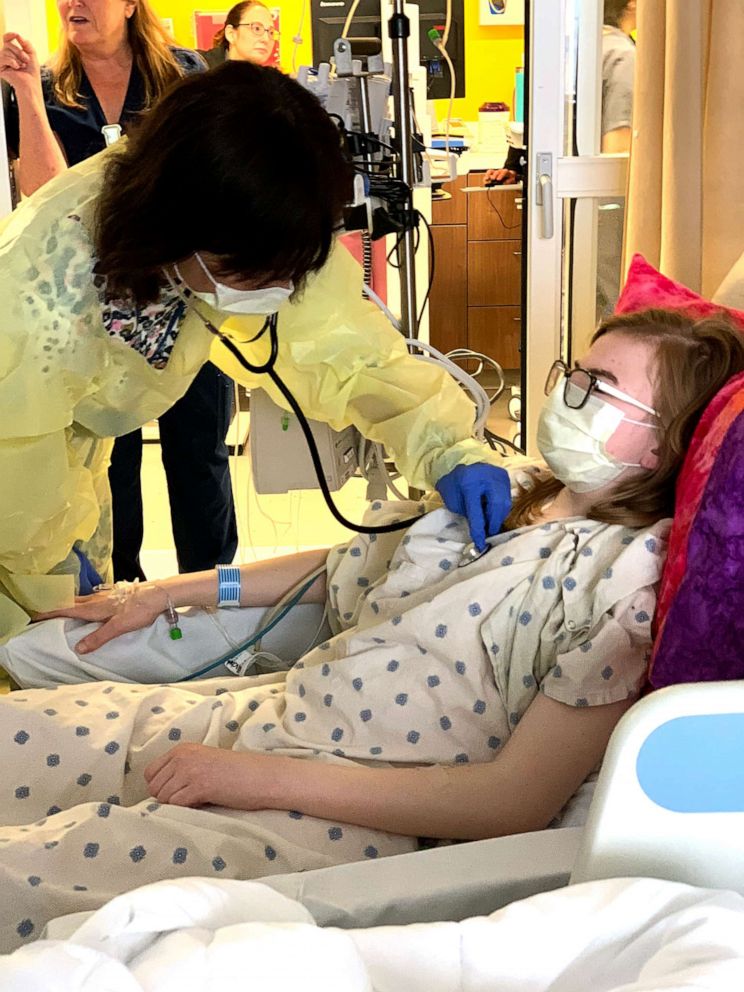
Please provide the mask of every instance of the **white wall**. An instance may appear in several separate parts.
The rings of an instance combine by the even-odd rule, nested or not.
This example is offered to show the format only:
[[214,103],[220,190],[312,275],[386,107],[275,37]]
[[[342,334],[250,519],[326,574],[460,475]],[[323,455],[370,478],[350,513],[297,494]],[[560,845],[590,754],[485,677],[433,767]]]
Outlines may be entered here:
[[49,46],[46,19],[46,13],[44,0],[0,0],[0,26],[3,32],[10,31],[16,32],[27,38],[34,46],[41,61],[45,61],[49,53]]

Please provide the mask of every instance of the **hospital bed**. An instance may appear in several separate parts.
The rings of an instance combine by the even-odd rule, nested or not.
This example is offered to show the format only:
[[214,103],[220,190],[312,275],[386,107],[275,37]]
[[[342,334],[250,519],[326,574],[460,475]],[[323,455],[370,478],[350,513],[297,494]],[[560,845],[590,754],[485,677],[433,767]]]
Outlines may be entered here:
[[672,687],[646,698],[629,711],[615,730],[596,789],[586,830],[564,829],[455,846],[258,882],[191,878],[169,880],[124,893],[99,910],[51,921],[43,939],[0,959],[0,985],[9,992],[106,988],[114,992],[160,992],[164,989],[232,987],[236,980],[281,992],[299,988],[329,992],[477,992],[486,988],[532,992],[566,992],[585,987],[597,992],[694,988],[723,992],[744,986],[744,774],[737,759],[744,749],[744,682]]
[[[529,896],[566,887],[569,882],[631,873],[716,885],[736,884],[744,894],[744,867],[734,876],[720,866],[719,852],[726,850],[732,860],[744,850],[744,800],[738,810],[674,809],[663,805],[654,783],[673,781],[672,771],[684,740],[688,755],[697,754],[700,762],[720,760],[725,727],[727,753],[744,751],[744,686],[743,682],[690,688],[678,687],[655,693],[634,706],[616,728],[599,778],[586,830],[566,826],[533,833],[470,843],[451,844],[389,858],[261,880],[278,892],[301,901],[321,925],[351,927],[457,920],[489,912]],[[695,450],[693,480],[688,499],[700,515],[718,497],[707,480],[715,475],[716,459],[703,447]],[[727,677],[744,679],[744,583],[739,581],[727,606],[729,624],[743,631]],[[708,774],[703,763],[696,781],[718,781],[718,793],[744,797],[744,786],[736,776],[726,780]],[[656,644],[673,638],[675,624],[684,626],[690,617],[678,616],[673,603]],[[737,394],[734,382],[732,423],[744,424],[743,375]],[[744,471],[744,443],[733,455],[726,451],[726,472]],[[706,658],[713,644],[720,660],[724,635],[703,641]],[[720,531],[736,524],[734,512],[715,518]],[[673,570],[679,568],[680,557],[672,539],[669,560]],[[744,547],[744,535],[730,534],[731,546]],[[689,745],[691,728],[697,728],[696,746]],[[685,774],[677,780],[681,789],[691,781]],[[718,563],[706,556],[704,567],[715,568]],[[721,431],[710,429],[709,435],[721,442]],[[678,518],[690,518],[686,505]],[[733,769],[739,768],[735,759],[726,762]],[[687,637],[686,649],[695,641]]]
[[[641,700],[624,716],[611,739],[584,830],[574,827],[432,849],[368,864],[356,864],[267,880],[274,888],[306,903],[320,922],[341,926],[459,919],[506,905],[510,901],[579,881],[637,874],[744,891],[744,664],[744,515],[732,504],[744,490],[744,375],[739,375],[711,402],[691,445],[678,489],[678,506],[659,603],[660,623],[651,678],[656,686],[694,680],[708,684],[672,685]],[[738,681],[708,682],[715,675]]]
[[[720,549],[744,549],[743,517],[729,502],[744,490],[744,444],[724,446],[744,423],[744,374],[713,400],[715,423],[703,421],[681,482],[685,498],[674,524],[684,523],[675,548],[673,531],[667,570],[684,574],[675,599],[664,610],[656,650],[674,642],[675,624],[687,637],[683,650],[664,663],[668,666],[699,651],[701,663],[709,661],[712,651],[734,681],[668,688],[646,697],[627,713],[614,732],[601,770],[585,829],[566,827],[478,842],[446,845],[405,855],[298,874],[264,878],[261,883],[304,904],[320,925],[346,928],[457,920],[490,912],[531,895],[565,888],[570,898],[570,883],[635,875],[734,889],[744,894],[744,776],[739,758],[744,751],[744,590],[741,559],[726,602],[715,604],[716,621],[739,633],[733,638],[705,632],[705,616],[684,614],[685,595],[719,566],[714,554],[695,557],[691,536],[710,505],[716,507],[715,528]],[[711,666],[687,664],[685,679],[697,670],[704,679]],[[739,489],[729,486],[732,478],[742,478]],[[727,392],[726,405],[718,401]]]
[[[368,927],[447,923],[490,914],[504,906],[505,921],[524,920],[538,899],[537,921],[569,940],[566,921],[573,917],[588,935],[595,923],[585,906],[594,898],[581,883],[596,880],[603,887],[595,905],[610,916],[598,938],[607,942],[633,920],[636,932],[664,928],[666,917],[654,916],[654,900],[669,892],[669,881],[651,882],[627,899],[626,881],[612,881],[629,875],[736,890],[740,895],[684,888],[687,909],[698,921],[723,908],[731,925],[727,933],[744,934],[744,777],[740,760],[744,745],[744,591],[739,560],[739,580],[731,585],[731,601],[715,604],[719,623],[724,618],[742,637],[708,636],[697,647],[706,662],[713,651],[722,662],[726,643],[735,645],[727,672],[734,681],[667,688],[646,697],[627,713],[614,732],[596,786],[585,828],[567,827],[477,842],[444,845],[410,854],[291,875],[262,878],[257,899],[270,888],[277,897],[294,899],[290,906],[310,913],[315,924],[353,934]],[[84,933],[109,926],[111,912],[126,929],[131,904],[138,904],[158,948],[162,946],[160,906],[170,907],[183,894],[187,928],[196,926],[186,891],[168,888],[193,883],[198,887],[195,902],[223,897],[219,884],[208,880],[177,880],[123,894],[100,911],[50,922],[48,936],[74,956]],[[739,524],[729,496],[744,489],[726,488],[730,473],[744,472],[744,444],[724,450],[721,431],[711,430],[725,456],[724,472],[702,444],[692,457],[698,484],[687,493],[697,513],[691,517],[686,504],[678,517],[690,523],[689,534],[708,506],[721,497],[707,480],[717,478],[730,511],[715,517],[720,547],[744,548],[744,533],[727,533]],[[663,617],[652,678],[665,671],[658,648],[674,637],[675,623],[700,636],[705,617],[680,618],[677,606],[686,600],[680,593]],[[241,915],[246,883],[229,885],[228,926],[248,924],[251,918]],[[732,424],[744,425],[744,374],[734,386]],[[744,966],[744,938],[734,937],[722,952]],[[694,637],[689,636],[676,659],[695,650]],[[744,970],[741,975],[718,988],[744,987]],[[717,569],[716,556],[705,555],[702,569]],[[669,564],[679,571],[679,549],[671,548]],[[41,942],[29,945],[29,955],[46,953]],[[674,914],[674,891],[662,912]],[[243,942],[235,952],[244,963],[247,946]],[[170,954],[165,963],[170,970],[175,958]],[[612,910],[619,898],[624,908]]]
[[489,913],[520,899],[567,885],[580,848],[582,829],[571,827],[453,845],[383,859],[343,865],[314,871],[262,878],[263,883],[306,906],[320,925],[346,928],[456,920]]
[[[707,615],[684,615],[690,589],[698,596],[708,573],[722,570],[715,553],[701,555],[696,524],[713,505],[719,552],[744,549],[744,517],[724,501],[744,489],[726,489],[732,473],[744,473],[744,445],[724,447],[721,430],[711,430],[725,457],[720,467],[703,445],[695,450],[692,483],[684,491],[696,511],[677,514],[688,527],[681,543],[671,542],[667,571],[685,576],[670,603],[666,575],[661,589],[661,625],[651,677],[656,686],[714,670],[709,661],[712,651],[731,681],[672,686],[646,696],[623,717],[610,740],[584,828],[566,827],[478,842],[446,845],[405,855],[251,882],[205,879],[176,879],[124,893],[97,911],[51,921],[46,937],[0,960],[0,985],[11,992],[103,986],[123,992],[135,986],[149,990],[229,984],[240,975],[279,992],[299,987],[335,992],[385,992],[402,988],[432,992],[473,992],[486,987],[538,992],[591,988],[600,992],[700,987],[723,992],[744,986],[744,670],[744,586],[740,560],[726,603],[714,602],[709,614],[732,631],[706,632]],[[744,430],[744,374],[728,420]],[[686,639],[681,650],[674,626],[682,623]],[[724,513],[710,480],[723,487]]]
[[488,913],[533,894],[593,880],[629,877],[651,877],[706,887],[744,891],[744,681],[671,686],[644,698],[622,718],[611,738],[584,828],[562,828],[451,846],[363,863],[263,879],[264,883],[305,905],[319,924],[344,928],[464,919]]

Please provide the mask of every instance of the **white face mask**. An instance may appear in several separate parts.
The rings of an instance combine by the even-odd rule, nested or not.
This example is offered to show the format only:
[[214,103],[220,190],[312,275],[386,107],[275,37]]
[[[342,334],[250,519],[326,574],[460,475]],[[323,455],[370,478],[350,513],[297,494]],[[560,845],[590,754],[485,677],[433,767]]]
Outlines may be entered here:
[[[194,296],[202,300],[214,309],[227,313],[236,314],[269,315],[276,312],[289,298],[294,290],[294,286],[291,282],[288,288],[276,286],[251,290],[239,290],[215,280],[198,253],[195,253],[195,257],[207,277],[213,285],[215,291],[207,293],[192,290]],[[183,280],[177,267],[174,267],[179,277]]]
[[570,409],[563,400],[564,386],[560,381],[551,392],[540,415],[537,434],[537,446],[552,473],[570,490],[578,493],[591,492],[613,481],[628,467],[643,467],[638,463],[622,462],[607,452],[606,444],[623,421],[656,430],[658,426],[625,417],[620,409],[592,394],[581,409]]

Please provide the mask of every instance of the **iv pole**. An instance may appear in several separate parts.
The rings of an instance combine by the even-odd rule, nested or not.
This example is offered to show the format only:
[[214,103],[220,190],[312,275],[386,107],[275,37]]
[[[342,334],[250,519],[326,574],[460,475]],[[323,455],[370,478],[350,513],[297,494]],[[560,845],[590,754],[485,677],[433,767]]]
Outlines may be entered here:
[[[393,0],[393,13],[388,23],[388,29],[392,47],[393,69],[393,96],[395,139],[400,158],[400,178],[411,190],[411,209],[415,179],[412,138],[413,127],[409,89],[408,38],[410,34],[410,22],[404,11],[404,0]],[[417,337],[417,314],[414,229],[407,228],[399,240],[398,255],[401,290],[401,331],[405,337]]]

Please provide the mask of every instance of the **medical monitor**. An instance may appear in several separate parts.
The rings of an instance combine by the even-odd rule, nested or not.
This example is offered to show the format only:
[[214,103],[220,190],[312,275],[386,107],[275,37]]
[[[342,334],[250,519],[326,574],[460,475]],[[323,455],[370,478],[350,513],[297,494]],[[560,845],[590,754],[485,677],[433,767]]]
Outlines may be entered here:
[[[427,71],[427,98],[432,99],[447,99],[450,94],[450,74],[444,59],[428,37],[428,31],[435,27],[441,35],[444,31],[446,0],[418,0],[419,13],[420,61]],[[312,21],[313,63],[317,66],[320,62],[329,62],[333,52],[333,43],[341,34],[352,0],[312,0]],[[455,97],[465,97],[464,26],[463,0],[452,0],[452,18],[447,51],[455,67],[456,83]],[[382,20],[380,0],[361,0],[349,29],[349,38],[382,38],[383,31],[387,33],[387,23]]]

